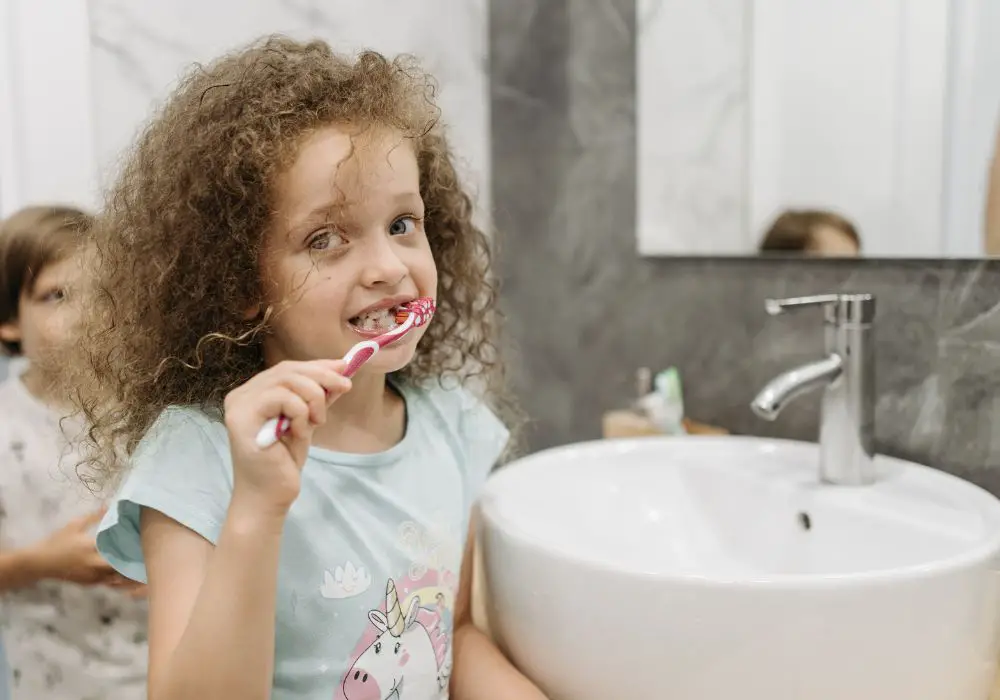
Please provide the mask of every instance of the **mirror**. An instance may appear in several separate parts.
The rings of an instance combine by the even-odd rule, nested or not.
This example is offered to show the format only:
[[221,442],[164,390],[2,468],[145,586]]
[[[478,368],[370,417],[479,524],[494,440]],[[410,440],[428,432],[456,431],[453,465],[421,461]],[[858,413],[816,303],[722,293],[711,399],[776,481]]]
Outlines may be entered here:
[[[639,253],[652,256],[749,256],[763,254],[820,254],[836,256],[971,258],[1000,254],[1000,231],[991,245],[987,229],[1000,227],[1000,206],[988,206],[1000,104],[1000,44],[993,39],[1000,31],[1000,0],[723,0],[711,3],[637,0],[637,231]],[[992,182],[1000,205],[1000,167]]]

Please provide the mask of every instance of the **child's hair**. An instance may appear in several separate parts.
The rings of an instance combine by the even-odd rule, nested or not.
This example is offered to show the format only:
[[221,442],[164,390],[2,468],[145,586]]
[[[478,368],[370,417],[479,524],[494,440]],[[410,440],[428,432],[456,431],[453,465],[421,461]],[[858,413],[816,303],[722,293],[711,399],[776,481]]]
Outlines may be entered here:
[[408,57],[391,60],[369,50],[352,59],[335,53],[322,41],[304,43],[273,35],[189,72],[128,152],[95,227],[96,258],[82,341],[81,372],[66,377],[70,387],[79,387],[78,402],[92,428],[80,477],[102,486],[119,479],[126,460],[156,417],[168,404],[220,408],[225,394],[264,368],[261,344],[274,308],[248,321],[246,310],[262,303],[259,261],[263,235],[275,206],[274,181],[293,161],[304,138],[323,126],[387,127],[398,130],[413,143],[420,172],[420,192],[425,203],[425,228],[439,273],[438,308],[412,363],[399,373],[402,381],[479,377],[502,412],[513,407],[503,388],[495,335],[497,288],[489,271],[491,252],[488,237],[473,223],[473,201],[461,186],[434,100],[436,84]]
[[[62,261],[80,247],[92,222],[91,215],[77,208],[66,205],[36,205],[22,208],[0,223],[0,325],[17,320],[21,296],[32,291],[36,279],[46,266]],[[13,356],[21,355],[20,342],[0,341],[3,353]]]
[[861,241],[856,227],[845,217],[832,211],[822,210],[787,210],[776,218],[763,237],[759,248],[761,252],[803,252],[813,248],[816,229],[822,226],[828,226],[841,232],[851,239],[860,251]]

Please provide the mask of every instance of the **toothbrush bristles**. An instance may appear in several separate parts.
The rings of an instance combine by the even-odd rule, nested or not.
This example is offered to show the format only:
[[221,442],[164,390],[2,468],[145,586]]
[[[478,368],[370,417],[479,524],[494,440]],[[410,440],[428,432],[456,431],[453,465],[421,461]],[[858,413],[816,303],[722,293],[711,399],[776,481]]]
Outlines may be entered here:
[[404,324],[412,315],[414,326],[420,326],[426,324],[434,313],[436,305],[433,299],[429,297],[422,297],[399,307],[396,311],[394,317],[397,324]]

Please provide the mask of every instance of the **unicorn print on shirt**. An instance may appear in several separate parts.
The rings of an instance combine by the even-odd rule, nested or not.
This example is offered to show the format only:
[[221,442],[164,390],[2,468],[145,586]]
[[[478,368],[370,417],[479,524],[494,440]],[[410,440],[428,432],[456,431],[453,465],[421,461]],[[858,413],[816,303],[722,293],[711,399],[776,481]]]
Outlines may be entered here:
[[451,654],[448,631],[444,627],[437,609],[422,607],[419,594],[411,596],[404,612],[394,581],[389,579],[386,586],[385,612],[378,610],[369,611],[368,618],[379,634],[374,641],[361,653],[345,675],[342,690],[346,700],[437,700],[447,697],[447,688],[451,670]]

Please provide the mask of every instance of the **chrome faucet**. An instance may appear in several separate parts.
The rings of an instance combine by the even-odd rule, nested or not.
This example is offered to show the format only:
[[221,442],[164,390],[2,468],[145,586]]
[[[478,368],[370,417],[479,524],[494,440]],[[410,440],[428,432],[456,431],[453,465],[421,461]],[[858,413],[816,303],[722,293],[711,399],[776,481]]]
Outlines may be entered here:
[[820,477],[823,482],[841,485],[866,485],[874,482],[874,407],[875,373],[873,331],[872,325],[875,314],[875,298],[868,294],[830,294],[778,300],[769,298],[765,303],[767,313],[773,316],[799,308],[822,307],[825,315],[825,358],[790,370],[776,377],[764,387],[751,403],[752,410],[765,420],[774,420],[792,399],[812,389],[823,387],[820,424]]

